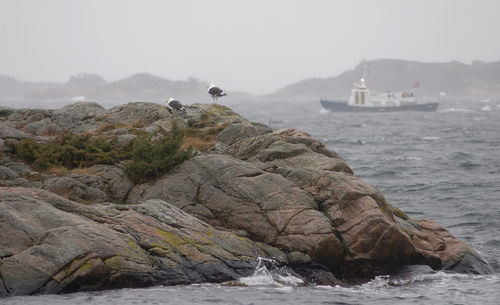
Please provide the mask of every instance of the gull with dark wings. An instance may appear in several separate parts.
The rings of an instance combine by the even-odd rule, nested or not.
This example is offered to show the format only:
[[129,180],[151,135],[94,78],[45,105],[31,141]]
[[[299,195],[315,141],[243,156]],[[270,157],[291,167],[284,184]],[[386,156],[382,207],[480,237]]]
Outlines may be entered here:
[[216,102],[218,98],[222,97],[227,95],[223,90],[213,84],[209,84],[211,85],[207,86],[208,90],[207,91],[211,97],[212,97],[214,102]]
[[167,106],[167,108],[170,113],[172,113],[172,109],[176,110],[177,111],[181,111],[186,112],[186,111],[181,102],[173,98],[169,98],[167,102],[166,100]]

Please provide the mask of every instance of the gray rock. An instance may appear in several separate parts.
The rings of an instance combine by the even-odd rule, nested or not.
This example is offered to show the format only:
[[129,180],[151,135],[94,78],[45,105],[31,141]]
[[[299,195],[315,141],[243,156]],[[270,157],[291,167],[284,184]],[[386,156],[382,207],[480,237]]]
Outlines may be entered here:
[[121,148],[127,145],[128,144],[137,137],[136,135],[132,134],[123,134],[125,135],[120,135],[117,137],[117,141],[116,146],[119,148]]
[[42,120],[30,123],[24,126],[24,130],[29,133],[35,135],[37,135],[42,136],[40,135],[49,136],[53,136],[61,134],[64,130],[56,124],[51,121],[51,120],[47,118]]
[[20,139],[32,138],[33,137],[19,130],[9,126],[2,122],[0,122],[0,138],[7,139],[7,138]]
[[11,162],[5,165],[10,169],[14,171],[18,174],[20,174],[24,175],[33,173],[33,172],[29,166],[25,163],[23,162]]
[[168,201],[180,208],[217,227],[221,226],[235,230],[245,230],[252,240],[263,242],[287,251],[298,251],[314,254],[329,250],[328,261],[333,262],[344,256],[341,243],[336,236],[331,223],[327,216],[320,212],[312,196],[281,176],[265,172],[250,163],[222,155],[207,155],[193,158],[185,162],[165,177],[153,183],[134,187],[128,197],[129,202],[141,202],[148,199],[157,198]]
[[128,129],[124,128],[117,128],[112,131],[112,134],[119,136],[120,135],[125,135],[129,133]]
[[0,179],[7,179],[18,178],[19,176],[15,171],[9,168],[4,166],[0,166]]
[[290,264],[306,264],[311,262],[311,258],[303,253],[302,252],[294,251],[289,253],[288,254],[288,260]]
[[55,123],[66,131],[79,132],[93,131],[105,124],[101,122],[96,122],[95,117],[102,113],[104,113],[105,109],[97,103],[89,102],[79,102],[62,107],[55,111],[52,119]]
[[271,133],[272,129],[265,125],[257,123],[249,124],[239,123],[235,123],[226,128],[218,134],[217,139],[222,142],[228,145],[233,144],[239,140],[246,138],[252,137],[267,133]]
[[134,102],[112,108],[99,114],[96,118],[97,120],[112,124],[119,123],[143,125],[149,125],[158,120],[170,117],[171,116],[166,107],[164,106],[152,103]]
[[97,165],[91,168],[95,173],[104,179],[107,185],[107,189],[109,189],[111,199],[121,202],[125,201],[130,191],[134,185],[133,183],[124,172],[123,169],[117,166],[105,165]]
[[87,189],[86,185],[68,177],[53,177],[45,180],[43,183],[44,184],[43,189],[44,189],[62,196],[69,199],[76,200],[84,200],[85,196],[86,196],[85,191]]
[[[214,226],[237,230],[254,240],[272,245],[286,251],[299,252],[311,258],[315,262],[329,267],[331,272],[344,277],[368,277],[388,271],[395,264],[426,264],[436,269],[458,262],[471,256],[461,254],[453,261],[459,244],[460,253],[474,253],[473,249],[450,235],[440,236],[442,229],[420,220],[421,229],[407,229],[412,225],[402,225],[404,220],[397,220],[393,208],[376,188],[354,176],[343,160],[328,156],[328,152],[319,152],[320,146],[310,147],[315,142],[289,140],[287,135],[265,134],[258,136],[245,138],[232,144],[226,151],[252,162],[247,162],[222,155],[202,155],[185,162],[161,179],[154,182],[135,186],[128,196],[128,202],[140,202],[154,197],[171,202],[181,209]],[[491,268],[483,261],[485,271]],[[426,242],[440,239],[444,242]],[[431,245],[441,245],[442,249]]]
[[14,177],[16,178],[11,178],[3,180],[4,179],[0,179],[0,186],[23,187],[40,187],[40,184],[36,182],[32,182],[26,179],[27,178],[18,177]]
[[474,274],[489,274],[493,273],[493,269],[475,250],[471,249],[468,251],[466,251],[449,260],[445,266],[443,266],[444,269],[452,271],[461,273]]
[[312,171],[326,170],[330,171],[352,173],[350,167],[334,152],[328,150],[318,141],[311,138],[305,133],[298,131],[289,129],[282,131],[278,131],[271,133],[266,133],[256,136],[244,138],[235,142],[222,152],[237,158],[254,162],[267,162],[277,167],[292,169],[302,168]]
[[10,148],[6,145],[4,140],[0,138],[0,152],[6,152],[10,151]]
[[54,293],[156,285],[170,285],[233,280],[253,273],[256,256],[268,257],[258,244],[225,231],[219,231],[199,220],[160,200],[152,200],[123,210],[120,205],[109,204],[85,206],[42,190],[19,188],[0,188],[0,209],[2,233],[0,237],[0,254],[3,258],[0,266],[1,282],[0,296],[40,293]]
[[71,200],[89,202],[103,202],[109,200],[108,195],[102,189],[105,185],[100,177],[91,175],[81,174],[69,174],[71,175],[60,177],[55,177],[47,179],[43,182],[43,189],[53,192]]
[[53,113],[53,110],[39,109],[17,109],[10,115],[9,115],[8,119],[12,121],[16,121],[20,126],[23,126],[29,123],[46,119],[51,117]]
[[11,108],[2,106],[0,106],[0,118],[2,118],[10,116],[15,110]]

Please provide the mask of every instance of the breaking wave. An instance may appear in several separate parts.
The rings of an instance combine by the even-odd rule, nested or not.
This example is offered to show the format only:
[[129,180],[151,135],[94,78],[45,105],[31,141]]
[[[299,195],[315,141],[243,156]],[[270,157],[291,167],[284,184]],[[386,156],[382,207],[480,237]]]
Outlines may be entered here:
[[257,265],[254,272],[251,276],[242,278],[239,279],[239,283],[252,287],[256,286],[275,287],[289,287],[304,284],[303,280],[299,278],[294,276],[289,272],[285,269],[276,269],[270,270],[266,267],[266,263],[273,265],[277,262],[273,261],[275,260],[258,257]]

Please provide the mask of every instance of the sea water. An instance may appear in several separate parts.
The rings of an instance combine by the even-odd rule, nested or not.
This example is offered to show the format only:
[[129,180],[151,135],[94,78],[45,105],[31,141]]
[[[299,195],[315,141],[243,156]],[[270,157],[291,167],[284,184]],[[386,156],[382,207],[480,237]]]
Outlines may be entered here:
[[500,304],[500,268],[498,258],[500,251],[500,106],[492,101],[488,108],[479,103],[456,103],[450,101],[440,105],[437,112],[365,113],[331,113],[322,109],[319,103],[226,103],[233,109],[251,120],[269,124],[274,128],[297,128],[307,132],[341,155],[353,169],[355,174],[380,189],[390,203],[407,213],[410,217],[431,219],[443,225],[454,235],[472,245],[493,267],[495,273],[488,275],[473,275],[434,271],[425,266],[408,266],[391,276],[380,276],[365,284],[351,287],[338,287],[307,285],[301,280],[281,270],[272,270],[257,261],[254,275],[239,280],[239,285],[209,284],[86,292],[62,295],[15,297],[0,299],[0,304],[86,304],[261,304]]

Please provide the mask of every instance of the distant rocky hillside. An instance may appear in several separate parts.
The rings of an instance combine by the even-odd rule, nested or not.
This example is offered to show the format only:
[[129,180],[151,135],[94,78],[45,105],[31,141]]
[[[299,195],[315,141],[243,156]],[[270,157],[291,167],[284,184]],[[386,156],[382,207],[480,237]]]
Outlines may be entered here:
[[[65,83],[33,82],[24,82],[8,76],[0,76],[0,105],[11,107],[23,107],[50,108],[63,106],[75,101],[97,101],[107,107],[116,105],[126,101],[142,101],[146,100],[160,102],[169,97],[175,97],[182,100],[199,101],[210,100],[206,92],[206,87],[208,83],[194,78],[189,78],[185,80],[175,81],[159,77],[146,73],[140,73],[120,80],[108,82],[100,76],[95,74],[82,74],[72,77]],[[244,93],[230,92],[230,97],[245,97]]]
[[387,59],[363,61],[353,70],[346,71],[335,77],[307,79],[287,86],[272,94],[273,97],[316,98],[324,97],[348,99],[353,82],[358,81],[363,74],[363,70],[367,67],[367,83],[370,89],[377,91],[402,91],[412,89],[414,83],[419,82],[417,94],[424,97],[435,96],[444,91],[448,96],[482,98],[500,98],[500,61],[485,63],[487,62],[475,61],[470,65],[454,61],[446,63],[425,63],[414,61]]
[[[419,82],[417,95],[421,97],[433,97],[444,91],[448,96],[478,99],[488,98],[500,99],[500,61],[488,63],[477,61],[470,65],[454,61],[447,63],[424,63],[413,61],[386,59],[363,61],[353,70],[346,71],[335,77],[307,79],[289,85],[269,95],[254,95],[242,92],[235,92],[226,87],[229,94],[225,101],[240,101],[305,99],[334,98],[347,99],[353,84],[363,75],[364,67],[368,69],[367,82],[369,88],[378,91],[403,91],[412,89],[414,83]],[[107,81],[98,75],[92,74],[82,74],[72,77],[65,83],[33,82],[20,81],[12,77],[0,75],[0,106],[20,108],[55,108],[64,106],[76,101],[95,101],[107,108],[118,105],[124,102],[147,101],[159,103],[170,97],[175,97],[189,104],[197,102],[210,102],[206,90],[207,82],[192,78],[175,81],[159,77],[146,73],[140,73],[115,81]]]

